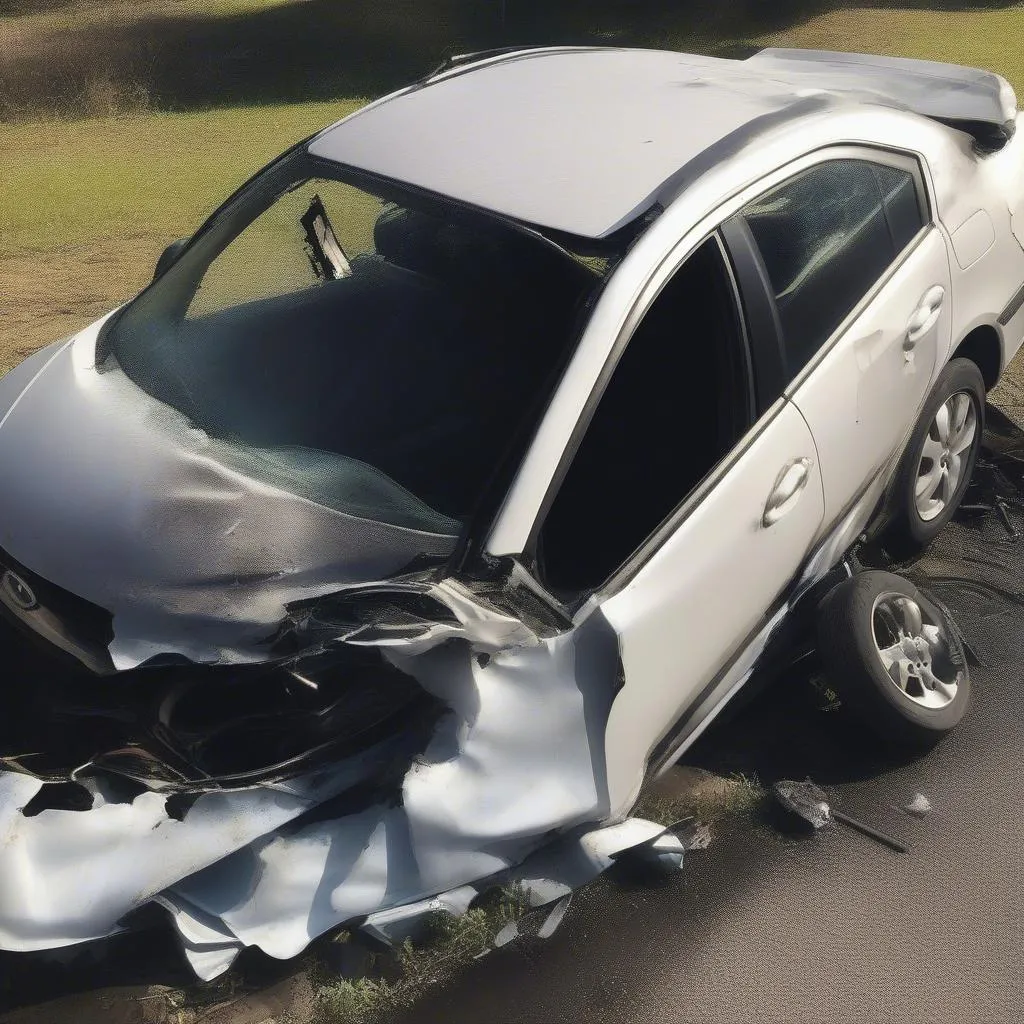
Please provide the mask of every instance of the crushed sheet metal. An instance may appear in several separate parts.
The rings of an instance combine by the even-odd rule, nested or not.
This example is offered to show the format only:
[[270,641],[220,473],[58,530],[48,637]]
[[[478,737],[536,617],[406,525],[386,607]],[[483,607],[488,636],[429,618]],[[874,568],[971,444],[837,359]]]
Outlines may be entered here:
[[230,969],[241,950],[235,937],[216,921],[198,911],[179,906],[165,896],[156,896],[152,901],[172,914],[176,925],[186,959],[196,976],[203,980],[210,981],[223,974]]
[[[595,681],[574,677],[574,650],[563,636],[540,645],[503,652],[482,665],[462,647],[441,646],[414,658],[419,683],[451,704],[454,714],[442,719],[432,742],[403,779],[400,806],[377,805],[339,819],[316,821],[292,831],[281,830],[174,886],[169,894],[218,918],[243,945],[256,945],[270,955],[288,959],[302,950],[311,938],[355,918],[423,900],[508,870],[544,842],[553,829],[603,817],[607,798],[595,782],[593,742],[586,729],[587,690]],[[586,857],[587,870],[561,869],[555,852],[544,878],[564,878],[570,886],[588,881],[611,860],[607,856]],[[565,856],[580,843],[551,844]],[[603,695],[591,694],[601,706]],[[544,717],[534,713],[543,704]]]
[[292,784],[227,793],[210,793],[199,796],[180,822],[167,814],[165,796],[144,791],[130,803],[105,802],[99,795],[90,811],[45,810],[26,818],[21,810],[44,785],[37,778],[0,771],[0,948],[16,951],[42,950],[101,938],[119,932],[122,918],[182,879],[259,840],[311,808],[360,782],[367,769],[356,759]]
[[[524,861],[535,905],[557,899],[604,870],[621,850],[661,835],[661,826],[632,820],[603,829],[582,827],[609,815],[602,742],[608,710],[618,685],[619,666],[586,655],[588,642],[607,652],[610,627],[596,612],[587,630],[502,649],[482,660],[466,640],[424,646],[420,636],[410,639],[413,655],[390,641],[381,647],[385,657],[449,706],[424,751],[410,758],[398,795],[333,817],[326,802],[375,774],[364,753],[313,776],[237,792],[200,794],[178,821],[167,815],[165,796],[147,791],[130,803],[105,802],[98,793],[92,810],[46,810],[27,818],[20,811],[43,784],[28,776],[0,772],[0,941],[8,949],[36,949],[71,944],[115,933],[125,915],[156,896],[173,917],[190,962],[200,977],[214,977],[226,969],[236,952],[251,944],[282,960],[296,955],[316,936],[359,917],[381,934],[395,933],[438,905],[456,912],[467,905],[468,885],[507,872]],[[498,634],[483,634],[483,645],[529,639],[500,625]],[[547,855],[528,858],[539,847]]]
[[459,917],[466,913],[471,903],[479,894],[477,888],[467,885],[433,897],[369,915],[360,927],[361,931],[377,941],[387,945],[401,944],[406,938],[414,938],[427,915],[443,911],[454,917]]
[[[600,875],[620,857],[646,855],[647,846],[657,855],[682,855],[680,840],[665,832],[664,827],[642,819],[628,819],[623,823],[583,831],[541,847],[517,866],[441,894],[372,913],[359,926],[359,931],[384,946],[394,946],[421,934],[427,916],[440,911],[457,918],[466,912],[478,896],[497,883],[518,888],[533,908],[550,908],[536,934],[542,939],[551,936],[564,919],[572,892]],[[199,977],[208,981],[223,972],[252,936],[244,934],[243,929],[198,909],[197,904],[182,894],[187,885],[159,897],[159,903],[169,911],[179,931],[190,963]],[[520,923],[513,921],[505,925],[494,938],[495,949],[508,944],[522,933]],[[345,886],[368,891],[367,877],[345,879]],[[310,931],[318,933],[324,930],[322,918],[309,917]],[[227,888],[233,865],[226,865],[220,872],[222,885]],[[255,943],[267,953],[285,958],[262,941]],[[249,893],[249,886],[244,879],[240,891]],[[356,914],[347,913],[340,920],[360,917]],[[385,902],[378,889],[372,897]],[[308,935],[303,946],[314,936]]]
[[[499,876],[517,881],[533,907],[553,904],[606,870],[623,854],[659,840],[665,828],[637,818],[597,827],[611,815],[604,737],[611,706],[623,683],[618,635],[598,608],[573,630],[543,637],[461,586],[447,583],[418,588],[448,608],[458,625],[422,621],[402,631],[357,623],[345,643],[370,645],[452,711],[440,718],[425,752],[410,759],[398,800],[382,800],[354,813],[303,815],[358,782],[358,768],[343,760],[334,771],[234,793],[202,793],[179,821],[168,817],[161,795],[147,792],[128,805],[97,800],[89,811],[46,810],[29,819],[18,811],[39,789],[37,780],[0,772],[11,797],[0,796],[0,819],[11,838],[0,850],[0,944],[12,949],[39,949],[85,941],[117,932],[125,915],[158,895],[177,926],[189,960],[199,977],[212,978],[225,971],[238,951],[252,945],[282,960],[297,955],[314,937],[360,917],[381,935],[415,924],[415,912],[377,917],[413,904],[425,911],[441,895]],[[347,590],[402,591],[394,582],[352,583]],[[662,852],[670,862],[681,852],[667,847]],[[759,649],[749,653],[750,671],[760,655]]]
[[[201,792],[181,814],[170,814],[165,795],[148,790],[126,802],[98,774],[88,780],[94,803],[86,810],[45,809],[28,818],[21,811],[44,784],[30,776],[0,771],[0,946],[13,950],[48,949],[115,935],[139,906],[156,901],[170,914],[194,971],[205,979],[222,974],[247,945],[284,960],[299,954],[315,936],[360,918],[378,938],[398,937],[435,909],[461,912],[481,880],[517,881],[534,908],[558,902],[630,853],[659,842],[655,856],[678,861],[680,840],[664,839],[665,827],[636,818],[615,822],[608,789],[605,738],[610,709],[623,684],[618,636],[599,608],[572,630],[546,635],[453,581],[411,584],[388,579],[415,555],[441,553],[451,539],[408,535],[409,548],[398,561],[306,567],[282,563],[257,578],[230,561],[253,540],[242,536],[236,504],[257,485],[215,465],[200,436],[155,407],[144,416],[153,472],[178,484],[138,490],[188,505],[138,511],[144,521],[186,522],[228,545],[202,571],[239,578],[248,596],[230,609],[204,603],[220,586],[181,587],[180,571],[202,581],[197,565],[136,566],[132,550],[120,552],[116,573],[102,572],[68,551],[111,553],[123,538],[81,536],[77,526],[118,521],[98,506],[64,530],[47,525],[46,535],[66,537],[68,550],[41,552],[27,531],[9,539],[15,557],[53,569],[54,582],[111,611],[114,625],[113,662],[120,668],[169,651],[197,660],[245,660],[284,620],[300,632],[311,623],[289,619],[289,607],[344,595],[417,593],[435,599],[452,617],[358,620],[333,635],[333,642],[378,648],[385,660],[448,706],[426,748],[408,752],[399,790],[332,812],[330,802],[375,779],[373,758],[364,753],[291,780],[229,792]],[[118,421],[120,373],[92,374],[89,332],[57,357],[24,400],[46,404],[57,391],[83,403],[81,422],[94,422],[88,443],[102,444],[111,473],[136,465],[125,448],[139,440]],[[303,550],[367,549],[332,512],[299,502],[325,526],[300,530]],[[262,506],[295,531],[296,501],[269,494]],[[30,455],[33,443],[14,416],[8,426],[8,441]],[[0,506],[17,500],[25,480],[2,491]],[[68,468],[71,483],[93,463],[85,457]],[[150,553],[181,548],[139,540]],[[32,507],[65,508],[34,494]],[[392,760],[401,736],[380,745]],[[164,583],[143,589],[134,572]],[[201,468],[202,496],[192,487]]]
[[[285,618],[287,604],[337,592],[343,585],[391,578],[419,557],[441,562],[454,551],[458,531],[417,529],[373,522],[289,492],[240,468],[232,457],[233,446],[194,428],[184,416],[138,389],[119,368],[95,372],[97,324],[57,351],[11,412],[0,436],[0,457],[6,472],[0,495],[0,519],[4,524],[3,546],[9,556],[54,585],[111,614],[114,637],[108,648],[113,668],[126,671],[155,656],[179,655],[197,663],[243,663],[267,660],[266,641]],[[80,427],[67,434],[59,451],[36,427],[58,415]],[[232,601],[225,601],[225,580],[234,582]],[[44,475],[34,470],[41,463],[51,467]],[[124,495],[132,495],[132,508],[124,508]]]
[[660,873],[672,874],[682,870],[687,847],[681,838],[670,832],[666,832],[654,840],[626,851],[615,859],[619,862],[624,861],[632,865],[637,865],[649,869],[654,869]]
[[[447,579],[430,585],[374,585],[374,590],[386,593],[419,592],[425,593],[446,607],[457,619],[453,623],[424,620],[418,624],[419,631],[410,636],[408,623],[393,625],[366,624],[358,626],[336,638],[352,645],[386,648],[397,647],[405,657],[415,657],[451,639],[469,640],[476,653],[492,653],[512,647],[536,645],[541,641],[535,632],[518,619],[489,607],[463,585],[454,580]],[[358,585],[338,589],[338,594],[357,593],[370,589]]]

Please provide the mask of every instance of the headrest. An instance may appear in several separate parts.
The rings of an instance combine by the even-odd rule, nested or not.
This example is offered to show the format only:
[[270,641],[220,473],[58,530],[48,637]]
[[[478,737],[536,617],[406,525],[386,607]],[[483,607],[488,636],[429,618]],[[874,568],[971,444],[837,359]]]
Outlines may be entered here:
[[374,242],[377,253],[392,263],[414,271],[427,272],[436,264],[438,243],[437,236],[444,222],[428,215],[400,207],[395,204],[387,204],[374,224]]

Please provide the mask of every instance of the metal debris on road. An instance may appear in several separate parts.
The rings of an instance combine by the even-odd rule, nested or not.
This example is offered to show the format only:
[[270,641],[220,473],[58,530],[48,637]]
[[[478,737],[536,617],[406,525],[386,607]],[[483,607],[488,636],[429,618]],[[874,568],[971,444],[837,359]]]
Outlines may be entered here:
[[784,808],[806,821],[816,829],[822,829],[831,819],[831,812],[825,793],[808,779],[804,782],[785,780],[781,780],[774,785],[773,790],[775,797]]
[[817,831],[834,819],[898,852],[910,852],[905,844],[865,823],[832,808],[824,791],[809,779],[802,782],[783,780],[777,782],[772,790],[781,805],[812,825]]

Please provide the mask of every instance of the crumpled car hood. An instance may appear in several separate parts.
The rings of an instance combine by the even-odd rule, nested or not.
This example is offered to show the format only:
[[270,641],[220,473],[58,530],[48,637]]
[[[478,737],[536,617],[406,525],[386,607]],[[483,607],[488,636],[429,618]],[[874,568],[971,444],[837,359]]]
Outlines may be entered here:
[[143,392],[120,369],[95,366],[95,345],[101,321],[68,343],[42,350],[0,381],[0,548],[15,564],[113,615],[110,658],[114,669],[130,669],[158,655],[179,655],[198,662],[249,662],[267,658],[266,642],[286,614],[284,605],[334,591],[348,584],[391,578],[415,561],[441,561],[453,551],[457,538],[374,522],[340,512],[245,475],[224,458],[226,444],[193,427],[179,413]]
[[[105,610],[114,668],[132,668],[155,655],[176,653],[196,661],[266,661],[318,692],[403,678],[426,697],[390,729],[250,784],[187,779],[179,785],[114,762],[122,748],[49,781],[11,757],[0,768],[0,948],[23,951],[58,948],[116,934],[147,903],[166,909],[197,975],[214,978],[248,945],[280,958],[295,956],[316,936],[354,919],[367,934],[397,941],[440,906],[457,915],[492,886],[519,883],[535,905],[547,904],[600,872],[624,849],[666,841],[660,825],[623,818],[625,807],[611,807],[603,735],[622,677],[617,635],[597,609],[571,629],[531,603],[513,565],[507,579],[456,580],[422,567],[443,562],[457,539],[379,524],[338,512],[244,475],[221,458],[222,445],[134,386],[119,369],[96,369],[94,327],[66,346],[50,350],[0,384],[0,560],[39,588],[40,605],[55,591]],[[177,664],[134,673],[129,689],[167,683],[214,691],[212,675],[235,670]],[[295,642],[300,653],[280,661],[270,636]],[[323,654],[336,658],[320,680],[303,674]],[[239,688],[239,708],[252,706]]]

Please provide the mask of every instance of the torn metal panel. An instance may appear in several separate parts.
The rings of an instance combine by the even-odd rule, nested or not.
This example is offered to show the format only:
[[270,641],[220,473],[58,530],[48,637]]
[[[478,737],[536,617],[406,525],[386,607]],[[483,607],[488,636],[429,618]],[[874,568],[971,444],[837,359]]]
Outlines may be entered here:
[[388,583],[342,587],[326,598],[289,606],[289,618],[295,627],[293,634],[309,645],[311,636],[329,642],[381,648],[399,648],[405,656],[414,657],[451,640],[467,640],[476,653],[493,653],[503,649],[539,644],[539,633],[520,618],[509,614],[488,601],[485,591],[480,594],[458,580],[445,579],[436,583],[392,581]]
[[382,942],[390,944],[399,944],[416,935],[419,928],[429,915],[436,913],[446,913],[454,917],[463,916],[480,893],[477,887],[466,885],[427,899],[369,915],[360,926],[361,931]]
[[4,696],[4,712],[0,719],[0,763],[48,782],[38,799],[48,807],[75,807],[93,778],[117,779],[132,796],[144,790],[183,795],[243,789],[293,778],[361,752],[399,733],[425,741],[444,705],[373,649],[347,646],[323,649],[266,665],[224,666],[169,665],[163,668],[140,669],[111,678],[99,677],[37,654],[24,639],[0,621],[0,640],[12,684]]
[[1017,103],[1013,88],[1005,78],[992,72],[942,62],[842,52],[767,47],[743,62],[754,68],[786,75],[796,84],[816,85],[820,88],[869,97],[877,102],[896,103],[914,112],[969,132],[989,148],[998,149],[1014,135]]
[[[434,724],[426,748],[414,746],[407,729],[382,747],[376,763],[371,750],[339,761],[317,773],[237,792],[202,792],[175,818],[164,794],[146,791],[125,804],[104,800],[104,771],[95,774],[93,806],[81,811],[46,809],[29,818],[20,811],[43,785],[28,776],[2,772],[6,797],[0,799],[8,841],[0,850],[0,939],[8,949],[44,948],[79,942],[115,932],[126,915],[156,896],[177,922],[191,963],[203,977],[224,971],[237,950],[252,944],[277,957],[295,956],[316,935],[358,917],[386,932],[441,904],[466,903],[441,895],[508,871],[550,840],[552,833],[608,816],[603,764],[603,727],[619,681],[613,633],[609,666],[587,656],[588,641],[562,634],[542,641],[474,608],[462,588],[442,588],[464,633],[456,638],[406,636],[407,649],[387,631],[377,639],[388,660],[451,709]],[[571,864],[560,871],[570,884],[595,876],[621,847],[661,833],[659,826],[634,826],[572,840],[560,856]],[[384,791],[377,777],[395,763],[396,745],[406,760],[394,794]],[[556,854],[544,873],[558,877],[560,857]]]
[[298,782],[234,793],[202,794],[180,821],[168,815],[164,796],[146,791],[128,803],[108,802],[100,792],[88,811],[46,810],[27,818],[21,811],[43,784],[18,773],[0,772],[0,947],[11,950],[34,950],[58,947],[105,937],[119,931],[124,917],[182,878],[206,867],[272,831],[330,797],[349,789],[367,774],[367,764],[361,758]]
[[[552,831],[605,816],[608,797],[596,781],[593,762],[600,744],[599,719],[594,715],[594,735],[588,734],[588,704],[609,699],[594,690],[596,681],[577,675],[572,646],[562,636],[538,646],[502,652],[483,665],[461,645],[447,646],[415,657],[415,672],[422,686],[445,699],[454,713],[441,721],[431,743],[410,768],[402,785],[400,802],[393,806],[376,804],[355,815],[321,820],[282,831],[173,887],[169,895],[220,919],[243,944],[255,944],[273,956],[290,957],[302,950],[312,936],[351,919],[423,901],[433,896],[509,870],[535,848],[546,845]],[[530,730],[520,728],[525,719],[534,723]]]

